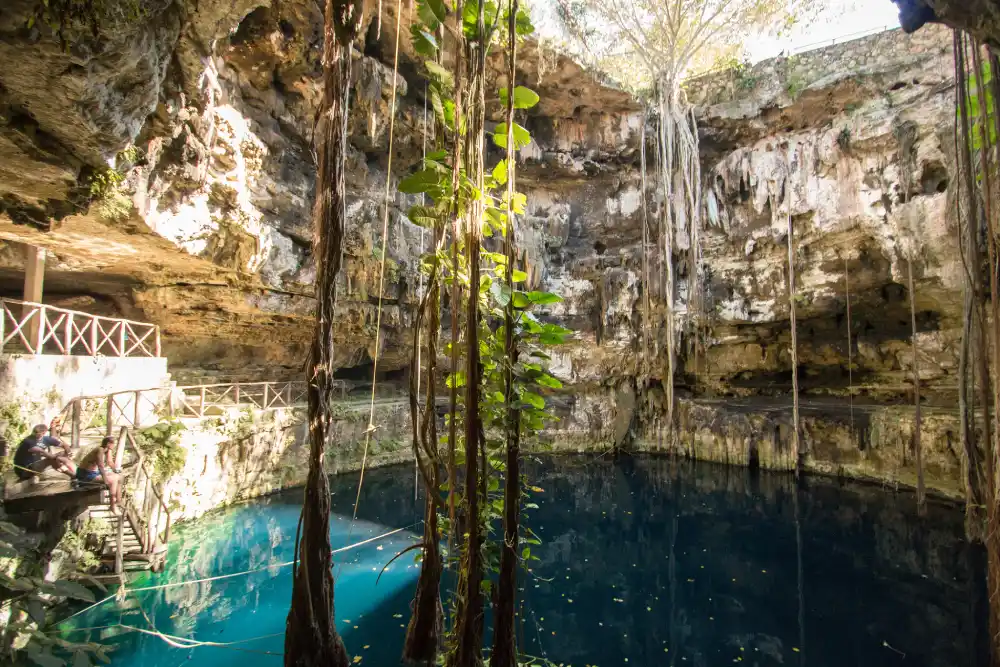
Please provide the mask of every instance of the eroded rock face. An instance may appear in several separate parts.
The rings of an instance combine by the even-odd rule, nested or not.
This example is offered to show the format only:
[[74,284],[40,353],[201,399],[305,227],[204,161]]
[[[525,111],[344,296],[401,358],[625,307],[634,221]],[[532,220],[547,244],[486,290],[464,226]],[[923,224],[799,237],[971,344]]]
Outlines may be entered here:
[[[700,264],[691,271],[686,234],[677,232],[674,264],[678,282],[673,325],[686,333],[679,337],[677,382],[681,396],[787,396],[790,380],[786,228],[791,215],[797,255],[800,381],[807,398],[853,395],[896,401],[906,400],[911,360],[906,272],[912,258],[917,294],[921,377],[934,401],[953,398],[961,297],[952,194],[951,128],[953,121],[950,34],[933,26],[908,37],[897,31],[688,83],[700,126],[704,213]],[[0,191],[23,207],[70,206],[87,175],[133,139],[139,151],[126,177],[132,212],[114,222],[96,211],[68,217],[58,226],[25,225],[14,211],[0,222],[0,279],[5,295],[18,296],[21,265],[10,240],[49,247],[48,300],[91,299],[93,309],[159,323],[171,365],[254,377],[299,373],[312,330],[311,208],[314,186],[312,131],[319,94],[320,10],[304,0],[279,3],[162,1],[130,32],[97,38],[86,65],[114,81],[128,73],[108,70],[122,51],[142,45],[148,85],[94,108],[79,91],[55,96],[52,106],[21,114],[38,125],[31,151],[49,145],[49,156],[0,173]],[[666,312],[661,299],[663,255],[656,250],[662,197],[638,169],[645,113],[628,95],[600,83],[570,60],[526,46],[519,82],[539,92],[543,102],[524,119],[536,140],[523,151],[518,183],[528,196],[528,211],[517,228],[531,287],[558,292],[565,299],[541,313],[577,331],[572,342],[554,353],[554,370],[572,389],[555,401],[564,420],[549,435],[585,449],[657,440],[663,414]],[[385,207],[390,109],[397,109],[390,177],[394,182],[418,161],[424,144],[424,89],[405,35],[393,96],[392,51],[395,11],[385,3],[381,33],[372,19],[355,47],[351,96],[348,221],[336,338],[337,364],[367,379],[377,352],[381,370],[399,374],[409,363],[413,312],[420,285],[417,262],[428,236],[404,215],[417,199],[393,193]],[[704,434],[696,456],[748,461],[755,436],[725,437],[734,421],[708,405],[707,412],[684,408],[692,431]],[[55,36],[27,31],[13,17],[0,37],[0,49],[17,48],[21,58],[61,53]],[[31,110],[27,93],[12,97],[20,79],[0,69],[0,102]],[[95,109],[108,111],[84,129],[55,130],[59,118]],[[848,457],[817,446],[814,468],[836,471]],[[76,68],[52,67],[53,89],[71,91]],[[651,238],[646,276],[643,269],[643,220]],[[847,323],[847,277],[851,303],[850,346]],[[502,120],[500,107],[488,109],[490,123]],[[0,126],[0,149],[12,134]],[[497,61],[496,85],[506,85]]]

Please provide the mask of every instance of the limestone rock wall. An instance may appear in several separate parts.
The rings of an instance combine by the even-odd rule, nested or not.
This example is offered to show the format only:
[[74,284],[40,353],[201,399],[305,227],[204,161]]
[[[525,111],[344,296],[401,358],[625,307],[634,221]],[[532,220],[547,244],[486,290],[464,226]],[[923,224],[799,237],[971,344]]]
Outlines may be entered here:
[[[790,389],[789,316],[785,279],[787,215],[792,217],[797,258],[800,374],[806,398],[855,396],[887,402],[906,401],[912,360],[905,275],[912,262],[916,285],[923,392],[942,405],[953,400],[960,299],[958,254],[954,241],[950,34],[930,27],[908,37],[899,31],[689,82],[686,93],[696,106],[702,157],[704,217],[702,260],[689,267],[684,233],[676,237],[677,307],[671,324],[656,290],[664,260],[652,249],[650,285],[643,284],[643,219],[656,237],[662,198],[638,170],[642,129],[651,125],[638,103],[563,57],[526,45],[520,82],[538,91],[543,101],[523,119],[536,139],[523,152],[519,182],[529,199],[518,233],[532,287],[559,292],[565,299],[540,313],[576,330],[572,342],[554,353],[554,366],[569,390],[553,399],[563,419],[550,434],[587,449],[639,441],[664,415],[656,394],[665,379],[664,327],[682,329],[677,385],[682,397],[785,397]],[[310,216],[314,185],[312,136],[319,82],[319,7],[306,1],[147,0],[142,18],[107,34],[77,36],[67,55],[47,26],[24,27],[28,0],[16,0],[0,22],[0,61],[25,60],[1,71],[0,162],[16,165],[16,174],[0,171],[0,293],[16,297],[20,285],[19,242],[50,248],[47,300],[159,323],[172,367],[257,378],[300,374],[312,327],[313,275]],[[386,380],[401,380],[409,358],[409,329],[420,282],[416,261],[427,239],[404,215],[413,199],[396,194],[385,208],[389,109],[397,109],[391,180],[399,178],[418,161],[424,142],[424,92],[413,51],[405,37],[394,98],[391,69],[394,8],[385,3],[380,33],[372,16],[354,48],[350,133],[348,231],[336,336],[337,361],[345,375],[367,380],[376,355]],[[84,211],[75,197],[110,160],[126,174],[125,183]],[[31,59],[48,62],[49,101],[30,96]],[[114,66],[134,50],[139,70]],[[137,70],[145,74],[145,87],[127,84]],[[851,328],[847,327],[847,276],[851,284]],[[385,284],[379,289],[382,250],[387,256]],[[490,123],[501,120],[499,104],[487,109]],[[654,297],[650,314],[641,307],[646,290]],[[696,308],[690,294],[703,294],[704,308]],[[383,329],[374,330],[380,302]]]
[[[194,519],[213,509],[287,488],[304,485],[308,471],[308,433],[302,408],[263,410],[233,408],[220,416],[199,420],[184,419],[186,429],[180,432],[180,445],[186,450],[185,467],[163,484],[165,501],[171,506],[173,522]],[[413,459],[409,438],[409,408],[403,401],[378,403],[374,417],[379,429],[368,443],[367,466],[373,467]],[[364,458],[365,432],[368,422],[368,404],[339,405],[334,418],[331,438],[332,446],[326,457],[329,474],[359,469]]]

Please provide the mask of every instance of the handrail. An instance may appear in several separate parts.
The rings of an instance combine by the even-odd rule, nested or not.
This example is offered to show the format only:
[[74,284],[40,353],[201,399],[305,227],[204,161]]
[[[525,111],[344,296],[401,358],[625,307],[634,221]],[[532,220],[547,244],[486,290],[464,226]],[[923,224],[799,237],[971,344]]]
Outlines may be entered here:
[[[142,553],[147,554],[153,553],[160,542],[160,525],[165,520],[162,543],[168,542],[170,537],[171,519],[169,507],[155,484],[146,459],[136,443],[132,430],[124,425],[119,432],[116,455],[116,467],[121,467],[125,449],[129,450],[136,460],[134,468],[142,473],[138,476],[129,475],[129,484],[123,487],[122,499],[123,507],[123,517],[127,517],[140,544]],[[149,504],[150,493],[155,501],[154,508],[147,511]],[[137,501],[140,484],[143,488],[140,507]],[[116,545],[120,553],[122,546],[120,542]]]
[[161,357],[160,328],[155,324],[76,311],[40,303],[3,298],[0,301],[0,353],[7,351],[13,353],[74,355],[75,350],[80,356],[147,357]]

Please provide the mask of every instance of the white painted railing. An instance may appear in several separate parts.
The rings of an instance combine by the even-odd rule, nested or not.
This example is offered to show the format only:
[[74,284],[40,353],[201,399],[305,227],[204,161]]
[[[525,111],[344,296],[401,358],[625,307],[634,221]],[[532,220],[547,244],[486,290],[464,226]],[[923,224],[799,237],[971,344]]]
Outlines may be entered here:
[[161,357],[160,333],[159,326],[120,318],[112,318],[35,303],[2,298],[0,302],[0,353],[17,354],[50,354],[121,357]]

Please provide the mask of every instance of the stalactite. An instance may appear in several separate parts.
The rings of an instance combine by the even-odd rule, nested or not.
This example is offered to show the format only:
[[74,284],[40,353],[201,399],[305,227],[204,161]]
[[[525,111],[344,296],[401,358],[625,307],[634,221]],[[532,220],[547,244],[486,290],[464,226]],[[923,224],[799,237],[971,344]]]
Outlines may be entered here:
[[851,299],[848,261],[845,254],[844,261],[845,291],[846,301],[847,350],[848,354],[848,371],[849,387],[848,395],[849,399],[850,421],[852,438],[854,437],[855,429],[854,412],[853,391],[853,353],[852,330],[851,307]]
[[918,345],[916,317],[916,298],[913,274],[913,246],[916,242],[916,234],[912,226],[911,212],[907,206],[912,185],[913,161],[913,147],[916,137],[916,127],[911,123],[900,123],[894,127],[894,132],[899,148],[899,160],[901,176],[902,198],[903,207],[901,213],[907,224],[907,286],[909,299],[911,328],[912,374],[914,409],[914,419],[911,443],[917,470],[917,505],[918,513],[923,514],[926,510],[926,501],[921,433],[922,421],[920,397]]
[[644,114],[642,122],[640,148],[641,199],[642,217],[642,248],[641,252],[643,307],[642,332],[642,355],[643,365],[641,372],[644,382],[648,382],[648,377],[651,371],[649,337],[652,324],[650,317],[651,311],[650,307],[649,256],[649,233],[647,195],[646,129],[649,118]]
[[349,663],[347,652],[335,626],[334,587],[329,529],[330,493],[323,462],[331,425],[330,405],[333,375],[333,334],[336,300],[336,281],[341,265],[345,215],[345,175],[347,104],[351,60],[350,45],[357,34],[363,10],[363,0],[326,0],[324,20],[323,78],[323,112],[317,130],[317,191],[314,212],[314,255],[317,259],[315,332],[310,351],[307,379],[308,420],[310,441],[309,465],[300,524],[301,542],[297,534],[291,603],[286,623],[284,663],[287,667],[312,667],[316,665],[347,667]]
[[918,511],[921,515],[926,512],[926,504],[921,434],[922,420],[920,398],[919,367],[916,316],[916,304],[913,274],[913,252],[911,248],[907,261],[907,272],[911,325],[912,373],[914,397],[914,418],[912,439],[917,471],[917,501]]
[[802,453],[800,438],[798,366],[795,272],[795,261],[794,234],[791,207],[791,172],[787,154],[785,160],[785,170],[784,193],[786,208],[787,236],[788,268],[788,292],[790,315],[791,357],[793,413],[793,448],[792,455],[794,462],[796,478],[800,475]]

